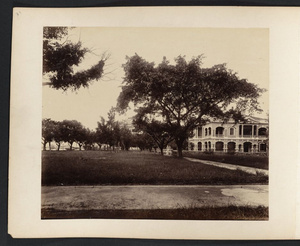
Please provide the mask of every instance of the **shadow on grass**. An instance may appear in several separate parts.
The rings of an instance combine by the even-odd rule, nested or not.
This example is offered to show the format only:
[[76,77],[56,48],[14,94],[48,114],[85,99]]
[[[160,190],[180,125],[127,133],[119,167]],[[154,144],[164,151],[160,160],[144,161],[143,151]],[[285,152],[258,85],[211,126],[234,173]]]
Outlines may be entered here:
[[50,209],[42,209],[42,219],[150,219],[173,220],[268,220],[268,208],[261,206],[257,207],[243,206],[230,206],[226,207],[213,207],[191,208],[169,209],[154,209],[148,210],[144,209],[136,210],[84,210],[66,211]]

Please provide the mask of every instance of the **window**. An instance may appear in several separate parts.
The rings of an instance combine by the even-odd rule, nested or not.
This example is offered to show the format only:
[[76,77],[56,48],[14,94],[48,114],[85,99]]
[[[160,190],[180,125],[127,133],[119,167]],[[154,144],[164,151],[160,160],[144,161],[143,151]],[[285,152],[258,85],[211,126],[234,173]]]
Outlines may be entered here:
[[198,127],[198,137],[202,137],[202,127]]
[[234,135],[234,128],[230,128],[230,135]]
[[224,131],[224,128],[222,127],[217,127],[216,130],[216,135],[218,136],[219,134],[219,136],[223,135]]
[[202,149],[202,143],[200,142],[198,142],[198,151],[201,151]]
[[267,129],[265,128],[259,128],[258,133],[259,136],[266,136],[267,134]]

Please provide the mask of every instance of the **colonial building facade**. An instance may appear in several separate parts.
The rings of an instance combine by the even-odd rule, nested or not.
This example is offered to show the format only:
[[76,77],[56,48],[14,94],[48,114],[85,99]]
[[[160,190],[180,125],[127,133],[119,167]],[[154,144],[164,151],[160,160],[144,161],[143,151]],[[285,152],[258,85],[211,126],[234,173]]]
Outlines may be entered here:
[[269,126],[268,125],[268,120],[256,117],[248,117],[246,123],[235,123],[232,119],[225,123],[221,121],[214,121],[207,124],[201,127],[199,127],[193,131],[193,137],[188,139],[188,146],[189,150],[198,151],[228,152],[250,153],[265,152],[267,151],[267,143],[268,139],[267,135]]

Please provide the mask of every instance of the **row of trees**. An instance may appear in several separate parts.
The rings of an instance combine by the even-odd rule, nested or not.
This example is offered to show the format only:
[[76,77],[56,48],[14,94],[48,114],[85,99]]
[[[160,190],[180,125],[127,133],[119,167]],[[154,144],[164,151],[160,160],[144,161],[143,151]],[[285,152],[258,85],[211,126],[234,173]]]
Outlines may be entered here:
[[71,151],[74,143],[78,144],[80,150],[84,149],[87,150],[93,149],[97,144],[100,150],[103,145],[109,146],[114,151],[115,147],[119,147],[123,150],[129,150],[130,147],[137,147],[142,150],[148,149],[150,150],[157,148],[156,144],[147,133],[142,132],[133,134],[125,122],[120,122],[115,120],[115,110],[111,109],[108,114],[108,120],[105,120],[102,116],[95,130],[91,130],[85,127],[79,122],[75,120],[71,120],[55,121],[48,118],[42,120],[42,140],[43,148],[45,151],[48,143],[50,148],[51,142],[55,142],[58,151],[60,148],[62,142],[68,143],[70,147]]

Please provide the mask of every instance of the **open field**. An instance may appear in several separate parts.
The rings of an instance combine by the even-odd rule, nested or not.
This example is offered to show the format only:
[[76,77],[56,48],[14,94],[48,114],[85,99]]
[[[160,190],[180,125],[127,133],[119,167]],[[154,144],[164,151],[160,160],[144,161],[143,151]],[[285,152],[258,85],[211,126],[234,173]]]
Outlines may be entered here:
[[183,154],[185,157],[189,157],[198,159],[214,161],[231,164],[250,167],[263,169],[268,170],[268,157],[266,156],[250,155],[236,155],[224,153],[225,154],[206,154],[201,152],[191,151],[184,151]]
[[51,186],[60,185],[136,185],[143,184],[160,185],[205,184],[220,185],[225,184],[229,185],[234,184],[252,184],[256,183],[264,184],[268,184],[268,177],[264,175],[260,174],[255,175],[246,173],[240,170],[230,170],[196,163],[174,157],[161,156],[158,154],[148,152],[120,151],[122,152],[99,151],[42,151],[42,185],[47,185]]
[[88,218],[115,219],[163,219],[186,220],[268,220],[268,208],[260,206],[259,207],[239,206],[229,206],[227,207],[214,207],[192,208],[170,209],[150,209],[128,210],[92,210],[62,211],[50,209],[42,209],[42,219],[84,219]]

